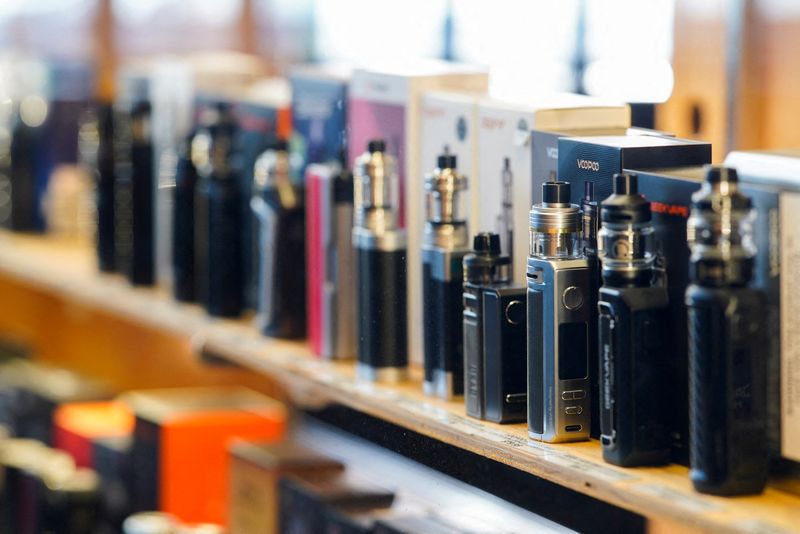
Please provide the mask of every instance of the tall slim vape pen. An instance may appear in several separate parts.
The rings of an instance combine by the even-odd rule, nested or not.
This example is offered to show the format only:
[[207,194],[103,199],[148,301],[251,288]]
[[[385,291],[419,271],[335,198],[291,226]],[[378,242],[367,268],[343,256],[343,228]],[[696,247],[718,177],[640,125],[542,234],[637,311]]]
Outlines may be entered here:
[[353,210],[353,174],[334,161],[330,163],[308,165],[305,172],[306,194],[307,261],[308,331],[312,350],[321,357],[341,359],[355,357],[356,350],[355,297],[355,282],[354,278],[355,256],[352,244]]
[[566,182],[545,182],[543,186],[542,203],[534,205],[530,213],[530,253],[527,264],[528,291],[527,295],[528,353],[528,430],[530,438],[550,442],[579,441],[589,437],[591,419],[590,340],[591,307],[596,305],[596,296],[591,295],[593,273],[580,245],[582,215],[579,206],[570,203],[570,185]]
[[422,243],[424,366],[424,389],[427,394],[449,399],[463,394],[463,257],[469,252],[467,222],[459,213],[459,194],[467,188],[467,178],[458,173],[456,156],[445,154],[438,157],[436,170],[424,178],[427,201],[427,213]]
[[358,376],[365,380],[395,382],[404,379],[407,374],[407,326],[406,233],[399,225],[398,216],[399,185],[395,159],[386,153],[386,144],[382,139],[368,142],[367,151],[356,159],[354,167],[354,214],[353,245],[356,251],[358,340]]
[[513,274],[514,252],[513,247],[514,243],[513,204],[513,174],[510,167],[510,159],[505,157],[501,173],[502,194],[501,201],[501,211],[497,218],[497,231],[500,236],[502,241],[506,244],[507,255],[511,258],[511,263],[509,267],[511,276],[513,279]]
[[[584,184],[584,195],[581,201],[582,225],[581,240],[583,253],[588,262],[591,273],[589,294],[595,301],[601,282],[600,264],[598,258],[598,244],[597,239],[599,224],[599,208],[594,192],[594,182],[587,180]],[[599,364],[597,345],[598,311],[595,305],[591,302],[589,328],[590,359],[589,366],[591,378],[591,399],[597,399],[599,392],[599,378],[596,372]],[[591,419],[590,436],[595,438],[600,436],[599,403],[591,402]]]
[[599,366],[597,373],[601,386],[597,398],[600,409],[601,441],[604,459],[612,464],[630,466],[661,464],[668,461],[670,453],[670,436],[668,418],[670,393],[666,377],[669,373],[665,325],[668,318],[669,299],[664,277],[655,267],[654,234],[650,204],[638,191],[637,174],[622,173],[614,175],[613,194],[601,204],[602,225],[599,232],[599,255],[602,265],[602,286],[599,291]]
[[278,140],[273,147],[262,154],[255,163],[251,208],[259,220],[259,287],[257,323],[262,332],[269,336],[287,338],[304,337],[306,328],[305,269],[305,215],[303,190],[292,183],[289,154],[286,141]]
[[197,185],[199,179],[197,169],[192,159],[192,143],[195,135],[194,131],[179,145],[175,173],[175,180],[173,208],[172,241],[173,294],[177,301],[190,302],[195,301],[197,296],[195,273],[195,200]]
[[764,294],[751,287],[755,262],[756,246],[753,240],[754,212],[751,199],[738,191],[738,179],[735,169],[707,165],[704,185],[692,198],[692,207],[687,226],[687,237],[690,247],[690,284],[686,292],[689,326],[690,446],[691,479],[696,490],[705,493],[724,495],[760,493],[766,484],[768,465],[766,430],[766,359],[764,355]]

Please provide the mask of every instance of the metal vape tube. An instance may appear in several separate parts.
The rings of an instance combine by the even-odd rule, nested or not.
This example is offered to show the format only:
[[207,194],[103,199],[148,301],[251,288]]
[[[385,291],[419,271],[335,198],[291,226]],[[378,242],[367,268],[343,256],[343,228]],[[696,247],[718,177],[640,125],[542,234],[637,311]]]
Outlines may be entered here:
[[765,345],[763,293],[751,287],[756,251],[753,235],[754,212],[751,200],[738,190],[738,180],[735,170],[718,166],[707,166],[703,187],[692,197],[692,207],[687,226],[687,236],[690,249],[690,283],[686,293],[689,327],[690,445],[691,478],[696,490],[710,494],[736,495],[762,492],[766,482],[768,465],[766,430],[766,361],[761,353]]
[[196,133],[192,132],[179,147],[175,172],[174,202],[172,232],[173,294],[177,301],[192,302],[196,300],[195,258],[195,199],[198,180],[198,173],[192,158],[192,141]]
[[200,130],[192,141],[192,158],[199,176],[195,201],[195,275],[197,283],[197,296],[210,315],[232,317],[240,315],[244,308],[243,293],[242,215],[240,210],[241,198],[239,171],[233,164],[235,157],[234,149],[237,132],[236,124],[229,106],[221,104],[208,112],[208,125]]
[[528,353],[528,432],[532,439],[553,442],[574,441],[588,439],[590,430],[591,381],[589,365],[590,357],[590,322],[592,318],[591,307],[595,305],[596,296],[591,295],[593,273],[580,244],[582,216],[579,206],[569,203],[570,185],[566,182],[546,182],[543,186],[542,203],[534,205],[530,213],[530,253],[527,264],[528,291],[527,295]]
[[397,214],[398,202],[398,181],[395,159],[387,154],[384,140],[373,140],[368,143],[367,151],[356,159],[354,170],[354,214],[353,245],[355,249],[358,286],[357,292],[358,348],[358,377],[367,380],[393,382],[403,380],[407,374],[407,328],[406,233],[399,226]]
[[278,140],[274,147],[263,153],[255,162],[253,192],[250,206],[259,219],[259,287],[257,325],[265,335],[284,338],[297,338],[305,336],[306,327],[305,272],[305,215],[303,190],[292,183],[289,153],[286,141]]
[[510,273],[513,280],[514,239],[513,210],[513,174],[511,171],[509,158],[505,158],[501,172],[502,195],[501,204],[501,211],[497,218],[497,225],[499,234],[506,244],[507,255],[511,258]]
[[436,170],[425,178],[425,188],[427,200],[427,215],[424,229],[422,249],[423,265],[424,387],[426,394],[438,396],[445,399],[450,399],[463,394],[463,278],[462,259],[469,252],[467,222],[460,216],[458,195],[467,188],[467,178],[458,173],[456,156],[446,154],[438,157]]
[[[594,191],[594,182],[588,180],[584,185],[584,195],[581,200],[582,226],[581,240],[583,253],[588,262],[591,273],[589,295],[596,299],[601,282],[600,265],[598,258],[598,248],[599,208]],[[589,367],[591,371],[591,398],[596,400],[599,392],[599,376],[594,371],[598,369],[597,331],[598,321],[598,314],[597,307],[591,302],[590,309],[589,333],[590,355]],[[591,402],[591,421],[590,436],[595,438],[600,436],[599,406],[597,402]]]
[[601,227],[599,233],[599,255],[602,266],[603,284],[599,292],[599,365],[597,372],[601,386],[596,397],[600,410],[601,441],[604,459],[613,464],[625,466],[653,465],[667,462],[670,454],[670,438],[668,416],[670,393],[665,377],[668,373],[665,332],[669,302],[667,288],[655,269],[654,234],[650,204],[638,191],[637,174],[622,173],[614,176],[613,193],[601,206]]

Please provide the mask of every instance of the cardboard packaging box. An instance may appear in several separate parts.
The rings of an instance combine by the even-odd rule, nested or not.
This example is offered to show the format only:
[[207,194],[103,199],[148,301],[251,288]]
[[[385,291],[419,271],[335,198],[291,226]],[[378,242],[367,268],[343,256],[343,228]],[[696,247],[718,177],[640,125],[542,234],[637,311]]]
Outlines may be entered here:
[[529,214],[533,200],[537,194],[533,174],[533,143],[532,130],[558,131],[573,129],[627,128],[630,123],[630,111],[627,105],[579,95],[565,93],[533,97],[525,102],[512,102],[486,98],[479,101],[478,122],[478,179],[475,184],[477,195],[473,209],[479,214],[477,227],[471,228],[471,232],[490,231],[500,233],[503,252],[512,256],[513,281],[520,284],[525,284],[525,261],[529,246]]
[[131,437],[134,425],[134,419],[133,414],[125,404],[117,401],[102,401],[97,402],[66,403],[58,407],[53,415],[54,437],[54,447],[69,453],[74,459],[78,467],[88,467],[95,468],[94,455],[94,442],[102,438],[118,438]]
[[[408,300],[407,317],[421,317],[421,259],[424,204],[417,200],[422,198],[423,178],[419,173],[421,168],[420,140],[422,93],[432,90],[454,90],[468,92],[485,92],[488,87],[488,76],[484,68],[469,65],[429,60],[415,62],[371,68],[359,68],[354,71],[350,87],[348,106],[349,143],[348,162],[351,166],[357,156],[364,152],[370,139],[385,139],[389,153],[397,157],[400,195],[399,220],[407,230]],[[409,361],[422,363],[422,325],[420,320],[409,320]]]
[[232,534],[246,534],[259,532],[267,534],[276,534],[281,531],[279,523],[279,505],[278,484],[282,478],[290,476],[312,481],[321,480],[339,475],[344,469],[344,464],[304,448],[291,441],[278,444],[264,444],[241,441],[233,444],[229,449],[230,461],[230,479],[231,489],[229,505],[229,526]]
[[235,387],[204,387],[129,392],[120,397],[133,411],[136,417],[132,453],[132,502],[135,511],[159,510],[173,514],[185,522],[205,522],[226,524],[227,520],[228,482],[228,468],[227,447],[237,438],[273,442],[282,438],[286,430],[287,416],[284,406],[274,400],[245,388]]

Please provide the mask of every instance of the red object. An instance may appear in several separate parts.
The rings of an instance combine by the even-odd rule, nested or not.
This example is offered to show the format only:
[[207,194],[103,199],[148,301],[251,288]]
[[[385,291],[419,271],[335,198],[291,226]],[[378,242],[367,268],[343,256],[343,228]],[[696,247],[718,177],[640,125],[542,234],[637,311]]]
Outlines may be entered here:
[[56,410],[53,417],[54,427],[54,446],[70,454],[74,459],[78,467],[94,468],[93,449],[93,442],[99,438],[122,437],[131,435],[134,427],[134,415],[125,404],[114,401],[90,402],[68,403],[60,405]]

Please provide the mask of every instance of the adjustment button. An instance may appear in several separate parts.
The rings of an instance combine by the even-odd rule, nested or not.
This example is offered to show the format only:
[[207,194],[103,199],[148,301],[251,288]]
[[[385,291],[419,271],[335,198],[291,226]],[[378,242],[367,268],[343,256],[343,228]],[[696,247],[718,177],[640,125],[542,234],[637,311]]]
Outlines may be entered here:
[[565,289],[562,295],[562,302],[565,307],[570,310],[575,310],[581,307],[584,302],[584,297],[580,289],[574,286],[570,286]]

